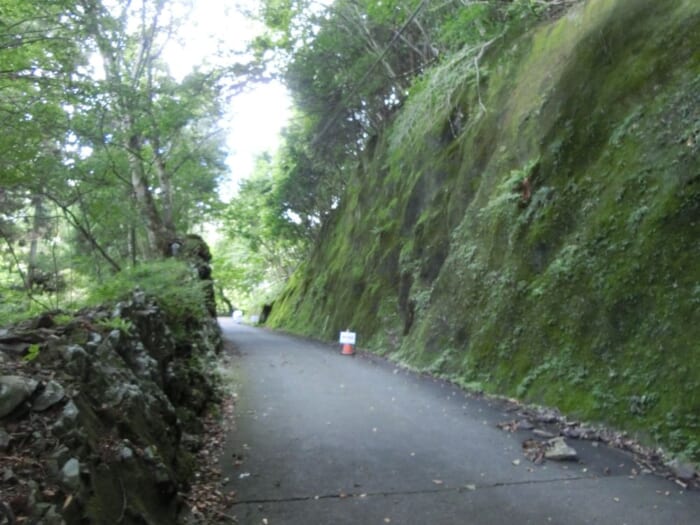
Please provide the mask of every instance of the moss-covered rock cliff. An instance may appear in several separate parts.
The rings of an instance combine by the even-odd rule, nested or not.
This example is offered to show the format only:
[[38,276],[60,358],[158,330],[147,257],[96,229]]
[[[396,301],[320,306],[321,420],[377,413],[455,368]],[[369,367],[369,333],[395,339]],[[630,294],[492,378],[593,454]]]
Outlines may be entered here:
[[[212,311],[208,249],[200,238],[187,237],[183,260],[152,262],[116,276],[95,293],[96,297],[115,297],[99,306],[86,307],[75,315],[54,311],[0,330],[0,463],[4,469],[0,481],[0,523],[25,523],[59,525],[85,523],[111,525],[188,523],[188,508],[184,496],[195,479],[200,451],[204,446],[204,418],[219,397],[214,363],[222,346],[221,332]],[[126,294],[124,286],[140,285]]]
[[447,58],[417,82],[389,130],[372,142],[333,219],[325,225],[320,243],[275,303],[269,325],[334,340],[339,329],[351,327],[359,333],[359,346],[486,390],[549,404],[586,419],[613,423],[700,461],[700,101],[700,4],[693,0],[592,0],[580,4],[559,18],[523,31],[510,30],[486,48],[477,68],[467,52]]

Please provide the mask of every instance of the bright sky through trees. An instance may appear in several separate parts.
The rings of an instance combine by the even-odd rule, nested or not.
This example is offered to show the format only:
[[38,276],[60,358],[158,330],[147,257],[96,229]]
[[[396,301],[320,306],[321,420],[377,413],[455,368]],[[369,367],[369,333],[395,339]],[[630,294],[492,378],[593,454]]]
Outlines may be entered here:
[[[254,166],[256,156],[266,151],[273,151],[277,146],[280,131],[287,121],[290,113],[290,101],[285,87],[276,81],[263,85],[255,86],[246,92],[233,98],[228,109],[224,125],[228,131],[227,143],[229,150],[227,163],[231,172],[231,182],[222,184],[220,191],[223,198],[228,200],[237,190],[238,183],[250,174]],[[234,52],[244,51],[246,45],[262,28],[242,14],[240,8],[255,9],[257,2],[253,0],[196,0],[187,15],[188,23],[166,51],[165,55],[173,76],[181,79],[199,64],[217,61],[217,50],[224,50],[224,60]]]

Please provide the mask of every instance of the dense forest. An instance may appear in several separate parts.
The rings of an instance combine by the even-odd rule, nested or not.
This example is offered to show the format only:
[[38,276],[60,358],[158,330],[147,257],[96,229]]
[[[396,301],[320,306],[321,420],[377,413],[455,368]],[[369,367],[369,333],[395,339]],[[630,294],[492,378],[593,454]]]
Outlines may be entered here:
[[[700,364],[697,357],[699,286],[698,261],[700,102],[699,9],[693,0],[381,0],[268,0],[250,5],[247,15],[261,29],[246,51],[203,63],[182,79],[174,76],[162,54],[188,23],[186,1],[54,0],[43,2],[0,0],[0,106],[2,110],[0,197],[0,325],[48,309],[71,309],[100,298],[111,281],[137,279],[152,262],[177,252],[192,232],[214,232],[214,268],[222,304],[252,310],[274,301],[269,325],[331,340],[345,327],[357,329],[362,347],[470,387],[555,405],[582,417],[614,423],[696,460],[700,457]],[[295,109],[278,150],[263,155],[230,202],[222,202],[217,190],[228,174],[222,119],[227,101],[256,82],[283,81],[291,93]]]
[[161,53],[184,22],[167,2],[102,2],[93,0],[57,1],[40,2],[3,1],[0,13],[2,137],[2,168],[0,172],[0,234],[2,266],[0,273],[0,319],[6,321],[43,309],[69,308],[83,300],[95,284],[106,283],[118,272],[169,253],[184,234],[210,219],[218,204],[216,187],[225,172],[223,140],[219,124],[222,101],[241,78],[232,68],[201,67],[179,81],[171,75]]

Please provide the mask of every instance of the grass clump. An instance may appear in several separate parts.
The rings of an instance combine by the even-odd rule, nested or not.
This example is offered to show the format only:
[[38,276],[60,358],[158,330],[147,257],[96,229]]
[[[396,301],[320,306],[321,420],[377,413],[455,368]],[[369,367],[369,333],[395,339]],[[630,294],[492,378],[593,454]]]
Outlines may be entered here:
[[0,326],[6,326],[40,314],[47,309],[45,305],[27,296],[26,292],[13,290],[3,289],[0,293]]
[[[132,268],[125,269],[111,276],[107,281],[90,286],[87,282],[71,301],[65,301],[57,305],[42,296],[33,297],[21,290],[3,289],[0,294],[0,326],[10,325],[39,315],[47,311],[55,312],[54,321],[58,325],[67,323],[73,317],[66,312],[76,311],[83,308],[115,303],[128,299],[137,288],[156,301],[170,319],[181,322],[191,319],[198,319],[208,315],[206,308],[206,297],[202,282],[188,263],[178,259],[145,262]],[[128,332],[130,327],[119,324],[119,318],[109,322],[114,324],[105,327]]]
[[94,288],[90,291],[86,300],[86,306],[115,303],[129,297],[136,288],[155,300],[169,318],[175,321],[185,321],[192,318],[200,318],[207,315],[204,289],[202,284],[188,264],[180,260],[174,259],[148,262],[120,272],[107,282]]

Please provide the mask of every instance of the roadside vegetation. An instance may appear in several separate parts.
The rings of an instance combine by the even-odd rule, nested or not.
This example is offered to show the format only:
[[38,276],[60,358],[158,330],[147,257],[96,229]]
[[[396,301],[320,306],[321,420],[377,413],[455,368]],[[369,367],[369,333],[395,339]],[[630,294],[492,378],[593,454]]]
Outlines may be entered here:
[[246,67],[232,63],[226,66],[203,65],[180,80],[172,76],[161,54],[186,19],[172,2],[102,2],[98,0],[61,0],[41,3],[3,0],[0,4],[0,112],[0,148],[3,152],[0,169],[0,326],[47,310],[69,310],[106,298],[100,295],[124,286],[147,282],[162,290],[168,278],[175,284],[182,271],[180,267],[153,262],[173,254],[189,232],[201,230],[223,208],[216,189],[227,171],[221,124],[222,100],[241,89]]

